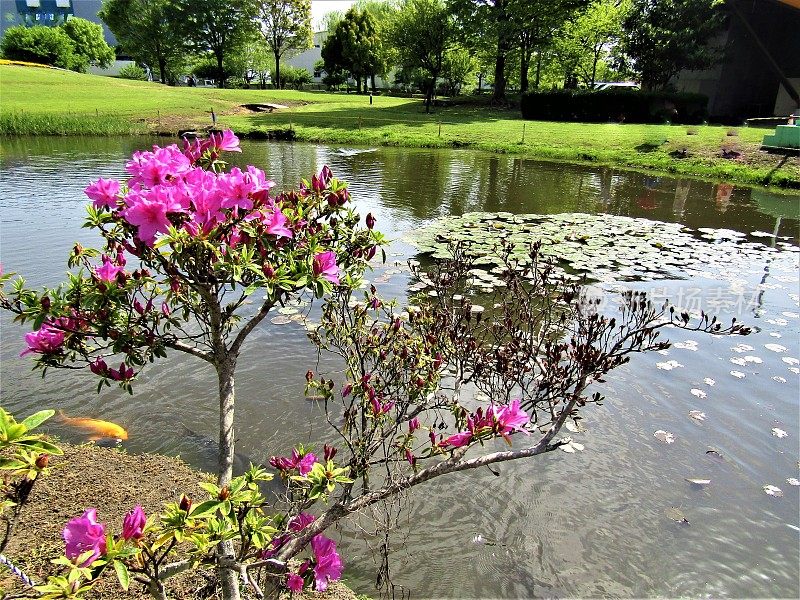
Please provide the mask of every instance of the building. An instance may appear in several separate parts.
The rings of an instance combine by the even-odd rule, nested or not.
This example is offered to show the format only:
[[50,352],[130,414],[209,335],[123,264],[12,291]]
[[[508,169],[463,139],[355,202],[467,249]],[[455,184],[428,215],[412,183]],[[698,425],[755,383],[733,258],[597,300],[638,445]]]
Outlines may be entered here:
[[725,0],[729,16],[726,29],[711,44],[722,48],[723,58],[715,67],[702,71],[683,71],[674,81],[676,88],[681,91],[701,93],[709,97],[708,109],[709,117],[714,121],[740,123],[747,118],[787,116],[800,105],[800,0]]

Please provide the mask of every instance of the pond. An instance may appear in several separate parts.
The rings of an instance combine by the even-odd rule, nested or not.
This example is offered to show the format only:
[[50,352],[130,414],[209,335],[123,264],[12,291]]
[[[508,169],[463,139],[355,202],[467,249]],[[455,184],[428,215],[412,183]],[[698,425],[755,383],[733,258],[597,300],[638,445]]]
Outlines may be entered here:
[[[479,212],[577,216],[577,227],[619,227],[619,221],[590,219],[584,215],[609,215],[685,225],[691,238],[691,267],[679,262],[656,279],[647,276],[647,261],[631,249],[623,267],[632,275],[623,285],[649,291],[659,302],[668,297],[689,309],[708,309],[726,321],[733,316],[755,328],[748,338],[720,338],[669,331],[675,346],[661,355],[637,356],[604,383],[605,404],[583,410],[585,432],[573,435],[586,449],[572,454],[555,452],[530,461],[502,466],[502,478],[486,470],[434,480],[406,501],[400,527],[392,534],[392,581],[417,598],[520,598],[566,596],[798,596],[800,490],[798,479],[800,317],[798,279],[799,198],[748,188],[454,150],[362,149],[250,142],[235,162],[258,165],[285,188],[328,163],[335,175],[348,181],[359,211],[371,211],[393,242],[386,263],[369,275],[383,294],[403,297],[412,283],[405,262],[417,254],[409,235],[439,219]],[[214,469],[217,422],[214,375],[204,364],[176,355],[146,369],[132,396],[115,389],[96,395],[92,376],[81,373],[51,373],[44,381],[19,354],[24,331],[1,315],[0,368],[3,407],[22,416],[44,407],[120,423],[130,431],[126,451],[177,454],[199,468]],[[53,285],[64,277],[66,252],[76,240],[87,246],[96,241],[82,225],[86,200],[81,189],[98,177],[124,177],[124,159],[154,139],[3,139],[0,155],[0,257],[5,271],[23,272],[31,285]],[[237,451],[261,463],[299,440],[321,441],[326,423],[320,406],[303,398],[304,372],[318,360],[301,324],[267,324],[252,336],[240,363],[237,384]],[[341,533],[347,580],[358,592],[370,594],[377,569],[372,552],[384,540],[347,529]],[[72,442],[83,441],[79,434],[54,420],[49,430]],[[661,429],[675,435],[674,443],[666,444],[653,434]],[[670,231],[679,229],[637,221],[635,226]],[[781,497],[764,493],[765,485],[780,487]],[[691,479],[711,479],[710,485],[692,485]],[[320,370],[336,366],[324,356]],[[680,513],[690,524],[674,521]]]

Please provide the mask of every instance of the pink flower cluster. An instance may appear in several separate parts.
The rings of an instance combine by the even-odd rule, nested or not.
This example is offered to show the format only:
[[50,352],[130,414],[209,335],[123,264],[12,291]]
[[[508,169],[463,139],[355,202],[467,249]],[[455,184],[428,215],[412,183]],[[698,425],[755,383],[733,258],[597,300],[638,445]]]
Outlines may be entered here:
[[[71,519],[64,528],[62,535],[65,542],[65,554],[70,560],[75,561],[83,554],[92,551],[91,555],[78,566],[85,567],[90,565],[106,553],[107,548],[106,533],[106,524],[98,523],[96,509],[90,507],[79,517]],[[123,522],[122,539],[127,541],[141,539],[147,519],[142,507],[138,505],[126,515]]]
[[297,469],[302,477],[310,472],[317,460],[316,456],[310,452],[301,455],[297,449],[293,449],[291,457],[273,456],[269,458],[269,464],[275,468],[285,472]]
[[442,448],[466,446],[478,437],[485,434],[500,435],[508,440],[508,435],[513,431],[521,431],[528,435],[524,427],[529,421],[529,416],[520,407],[520,400],[517,399],[506,405],[491,404],[486,410],[479,408],[467,418],[467,430],[450,436],[441,441],[437,445]]
[[35,353],[45,355],[59,353],[65,341],[65,330],[55,327],[53,321],[45,321],[38,330],[33,331],[25,335],[25,341],[28,347],[20,353],[20,357],[31,353]]
[[[314,557],[313,562],[313,568],[316,591],[325,591],[330,581],[335,581],[341,578],[344,567],[334,541],[321,534],[316,534],[311,540],[311,546]],[[287,575],[286,587],[293,592],[298,593],[302,591],[304,583],[303,575],[307,572],[312,563],[307,560],[301,564],[297,573],[291,573]],[[300,513],[289,522],[289,531],[296,534],[315,521],[315,516],[308,513]],[[262,558],[268,558],[272,556],[290,539],[290,535],[287,534],[274,538],[269,549],[262,554]]]

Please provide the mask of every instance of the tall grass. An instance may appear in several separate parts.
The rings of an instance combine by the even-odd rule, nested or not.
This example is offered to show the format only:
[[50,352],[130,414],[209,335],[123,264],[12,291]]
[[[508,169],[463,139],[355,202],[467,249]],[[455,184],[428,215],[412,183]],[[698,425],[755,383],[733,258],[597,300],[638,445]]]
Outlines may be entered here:
[[8,112],[2,111],[0,115],[0,135],[45,135],[68,136],[90,135],[107,136],[141,134],[147,132],[147,125],[142,121],[134,120],[128,117],[113,115],[40,114],[23,111]]

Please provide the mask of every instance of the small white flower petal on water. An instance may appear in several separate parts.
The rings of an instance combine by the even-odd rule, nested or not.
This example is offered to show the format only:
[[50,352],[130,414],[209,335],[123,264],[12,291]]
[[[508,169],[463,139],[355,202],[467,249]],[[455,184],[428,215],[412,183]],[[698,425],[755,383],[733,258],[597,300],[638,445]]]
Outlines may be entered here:
[[782,338],[782,336],[780,333],[774,332],[770,332],[769,336],[776,338]]
[[800,364],[800,360],[796,358],[792,357],[782,357],[782,362],[786,363],[786,364],[794,366]]
[[730,362],[738,366],[744,366],[748,363],[742,358],[734,357],[730,359]]
[[746,376],[745,373],[740,372],[740,371],[733,370],[729,373],[733,376],[740,379],[745,377]]
[[737,346],[733,347],[731,347],[731,350],[735,352],[740,353],[748,352],[754,350],[754,347],[751,346],[746,344],[738,344]]
[[779,428],[772,428],[771,433],[772,431],[772,435],[778,438],[783,438],[788,437],[788,433],[785,431]]
[[775,486],[767,484],[762,487],[762,488],[765,493],[771,496],[778,497],[782,497],[783,493],[781,489]]
[[788,350],[787,349],[787,348],[781,345],[777,344],[765,344],[764,347],[769,350],[778,353],[782,353]]
[[586,431],[585,427],[581,423],[577,423],[569,419],[564,425],[567,430],[574,433],[581,433]]
[[781,314],[789,318],[800,318],[800,314],[793,312],[782,312]]
[[800,480],[799,480],[796,478],[789,478],[786,480],[789,485],[796,486],[800,486]]
[[686,481],[692,484],[701,486],[703,485],[707,485],[711,483],[711,479],[684,478]]
[[716,382],[715,381],[714,379],[708,377],[704,379],[704,383],[709,386],[714,386]]
[[654,437],[660,441],[667,444],[671,444],[675,442],[675,437],[672,433],[662,430],[658,430],[654,432]]
[[800,375],[800,368],[796,367],[790,367],[789,370],[791,372]]
[[690,391],[691,394],[697,397],[702,398],[706,398],[708,394],[704,391],[700,389],[696,388],[692,388]]
[[278,325],[284,325],[293,322],[291,318],[287,316],[283,315],[279,315],[272,318],[271,323]]
[[673,360],[668,360],[670,361],[656,363],[656,367],[659,369],[668,371],[679,367],[683,367],[683,365],[677,361]]
[[760,364],[764,362],[763,361],[762,359],[756,356],[749,355],[744,357],[744,361],[748,363]]
[[698,410],[693,410],[689,411],[689,417],[697,421],[701,421],[705,420],[706,416],[707,415],[703,412]]
[[785,383],[788,381],[783,377],[777,376],[773,376],[772,379],[777,382],[780,383]]

